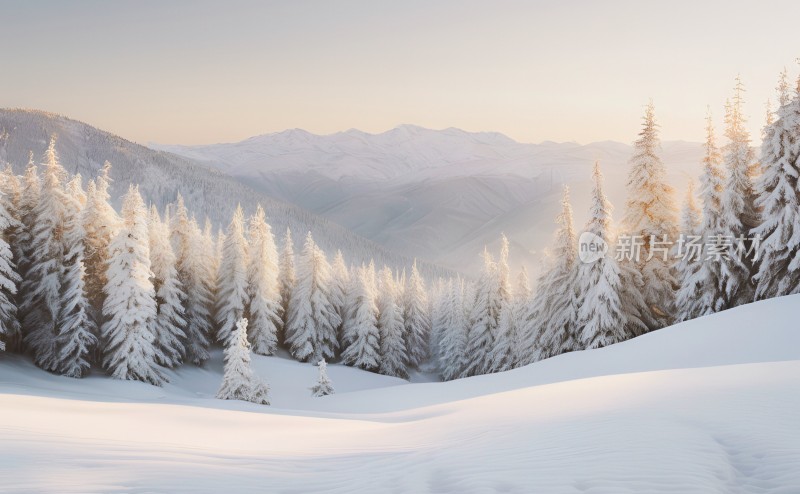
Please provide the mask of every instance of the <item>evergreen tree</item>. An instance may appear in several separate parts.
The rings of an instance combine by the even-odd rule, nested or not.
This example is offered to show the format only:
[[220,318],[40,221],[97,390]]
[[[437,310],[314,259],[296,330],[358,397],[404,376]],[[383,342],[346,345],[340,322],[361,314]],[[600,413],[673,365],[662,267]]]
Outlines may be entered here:
[[104,288],[107,282],[106,271],[108,264],[108,252],[110,243],[116,232],[119,220],[116,213],[110,204],[110,196],[108,192],[110,181],[109,176],[111,165],[106,161],[100,175],[93,181],[89,181],[86,203],[82,217],[82,222],[85,233],[84,243],[86,276],[86,291],[92,310],[92,317],[96,324],[102,325],[102,310],[105,297]]
[[123,198],[122,223],[118,234],[113,238],[109,247],[109,265],[107,273],[106,297],[103,310],[106,321],[101,331],[106,342],[104,363],[114,378],[126,380],[137,380],[160,386],[167,381],[158,362],[167,360],[159,351],[155,332],[157,312],[155,292],[152,282],[153,274],[151,270],[147,218],[147,212],[137,187],[131,186],[128,193]]
[[443,380],[453,380],[461,375],[466,364],[467,328],[463,303],[463,284],[460,279],[456,280],[451,279],[445,286],[445,293],[443,299],[443,307],[439,312],[441,319],[435,323],[443,328],[442,339],[440,343],[440,364],[441,372]]
[[330,267],[323,252],[316,245],[309,231],[298,264],[296,283],[290,296],[286,331],[286,341],[293,356],[300,361],[316,361],[333,357],[338,345],[335,328],[341,323],[330,298]]
[[[700,252],[692,252],[685,246],[680,249],[677,270],[681,284],[676,297],[677,305],[677,323],[698,317],[697,311],[705,295],[701,292],[702,286],[700,279],[703,262]],[[702,220],[701,213],[695,201],[693,182],[690,182],[685,203],[681,212],[681,231],[684,239],[692,236],[701,237]]]
[[[283,247],[280,254],[279,263],[279,287],[281,299],[281,327],[278,329],[285,332],[285,327],[289,325],[290,312],[289,308],[296,280],[296,276],[294,258],[294,247],[291,232],[287,227],[283,240]],[[284,340],[287,335],[284,334]]]
[[380,349],[380,334],[377,317],[378,309],[376,305],[374,289],[369,268],[361,267],[356,274],[356,280],[352,294],[351,314],[348,325],[344,328],[348,345],[342,353],[342,360],[345,364],[371,371],[377,371],[379,367]]
[[[41,183],[31,151],[29,161],[23,181],[18,213],[22,226],[11,245],[13,256],[16,261],[17,271],[21,279],[18,289],[18,318],[23,324],[23,336],[29,333],[34,329],[25,322],[30,320],[28,315],[31,308],[32,292],[38,285],[32,281],[35,275],[31,271],[35,261],[33,248],[34,230],[37,224],[36,215],[41,193]],[[25,346],[24,339],[20,338],[16,345],[20,351]]]
[[[622,307],[621,296],[623,279],[616,258],[611,255],[604,255],[594,262],[578,264],[578,272],[577,277],[579,298],[578,321],[581,348],[599,348],[625,340],[625,315]],[[604,194],[602,187],[603,178],[598,163],[595,163],[593,175],[593,188],[588,222],[585,230],[608,244],[613,244],[612,231],[611,205]]]
[[785,70],[779,87],[781,104],[778,110],[777,119],[766,127],[761,148],[761,165],[763,173],[758,181],[756,190],[758,195],[756,204],[763,212],[761,222],[752,232],[762,239],[759,251],[760,263],[754,279],[757,284],[755,295],[758,300],[800,292],[800,201],[798,183],[800,176],[800,78],[795,96],[789,97]]
[[[649,314],[643,314],[651,330],[671,324],[674,317],[674,300],[677,282],[674,276],[674,264],[668,253],[668,243],[675,241],[677,235],[676,214],[672,187],[666,182],[666,170],[659,156],[660,144],[652,101],[646,108],[642,130],[634,146],[634,154],[630,162],[631,168],[627,184],[628,194],[624,224],[625,233],[643,242],[640,258],[632,260],[632,267],[642,274],[642,295]],[[624,274],[626,285],[631,285]]]
[[491,355],[494,343],[493,339],[499,322],[499,315],[495,310],[493,301],[495,296],[497,275],[497,264],[485,249],[483,254],[484,262],[484,267],[476,284],[474,297],[470,301],[468,322],[467,345],[465,355],[466,359],[461,377],[476,376],[490,371]]
[[[206,217],[200,240],[201,248],[199,261],[201,265],[201,281],[208,298],[208,304],[210,319],[212,321],[217,321],[217,316],[216,309],[219,304],[219,292],[218,281],[222,257],[222,248],[224,245],[224,236],[222,232],[218,232],[218,236],[215,238],[211,221]],[[219,330],[218,326],[211,331]],[[219,246],[220,239],[223,239]]]
[[149,239],[151,266],[157,311],[155,322],[156,345],[158,349],[157,356],[157,363],[165,367],[174,368],[182,364],[185,358],[186,322],[184,305],[187,296],[180,283],[175,265],[176,258],[169,240],[169,229],[167,224],[161,220],[157,208],[153,205],[150,210],[148,235]]
[[337,312],[340,317],[341,323],[337,329],[337,333],[343,342],[343,329],[344,323],[347,318],[348,306],[347,308],[348,296],[347,290],[350,283],[350,274],[344,260],[341,250],[337,250],[332,266],[332,279],[331,298]]
[[569,190],[565,185],[562,201],[562,210],[556,219],[558,225],[552,251],[559,254],[551,257],[551,261],[542,273],[533,305],[539,307],[536,320],[542,326],[536,330],[537,338],[535,345],[537,354],[536,358],[545,359],[566,352],[572,351],[578,348],[577,337],[577,303],[576,280],[577,241],[573,225],[573,216],[569,198]]
[[509,243],[505,235],[502,234],[500,255],[497,265],[495,286],[497,291],[495,295],[495,309],[497,313],[497,324],[493,338],[493,346],[490,356],[490,361],[487,368],[488,372],[498,372],[510,369],[514,364],[514,356],[513,341],[516,331],[516,324],[513,303],[508,263]]
[[318,364],[319,371],[317,383],[311,388],[312,396],[315,397],[320,397],[334,394],[334,389],[332,383],[327,374],[327,365],[325,360],[320,360]]
[[210,296],[204,281],[206,275],[202,257],[203,242],[202,235],[195,221],[190,218],[180,193],[170,219],[171,223],[171,239],[176,257],[176,268],[179,282],[186,294],[185,310],[186,326],[186,339],[185,343],[186,359],[196,365],[202,365],[209,357],[209,336],[212,328],[210,321]]
[[80,243],[83,232],[75,216],[80,207],[76,199],[70,198],[64,188],[66,173],[57,159],[54,137],[45,153],[45,169],[39,198],[32,212],[33,216],[30,265],[23,286],[26,297],[23,301],[24,323],[26,330],[26,343],[33,351],[35,363],[45,370],[74,377],[83,376],[89,367],[88,356],[95,339],[91,332],[92,328],[90,324],[83,325],[84,298],[82,277],[83,273],[82,251],[75,243]]
[[531,297],[532,293],[526,268],[523,266],[518,276],[513,301],[513,311],[511,319],[512,329],[511,333],[512,359],[512,367],[517,367],[524,364],[527,360],[531,347],[526,347],[525,320],[528,309],[531,305]]
[[89,358],[97,341],[96,335],[98,331],[91,314],[90,304],[86,296],[85,282],[84,245],[85,232],[82,223],[82,211],[81,196],[85,197],[82,188],[80,175],[76,175],[67,185],[63,223],[63,265],[61,279],[61,287],[62,297],[57,325],[56,352],[53,370],[62,375],[73,377],[81,377],[88,372],[90,365]]
[[271,355],[276,352],[278,343],[277,334],[280,323],[281,304],[278,280],[278,255],[271,229],[265,218],[264,209],[259,205],[255,214],[250,220],[249,228],[250,254],[248,268],[248,293],[249,297],[248,312],[250,322],[249,329],[249,336],[254,352],[263,355]]
[[725,299],[723,309],[734,307],[754,300],[754,289],[752,278],[754,271],[753,257],[736,251],[739,244],[743,243],[747,251],[752,246],[748,239],[752,230],[759,224],[753,180],[756,168],[754,153],[750,145],[750,137],[745,125],[746,121],[743,112],[743,86],[740,80],[737,76],[733,102],[726,106],[726,136],[729,141],[723,149],[723,157],[728,174],[722,201],[722,234],[729,240],[728,255],[721,258],[721,278]]
[[225,361],[223,381],[216,396],[218,399],[247,401],[264,405],[269,405],[269,388],[253,371],[251,365],[250,345],[247,338],[247,319],[240,319],[228,340],[225,350]]
[[5,345],[8,341],[16,342],[20,331],[19,323],[17,319],[17,309],[14,298],[17,292],[17,284],[20,280],[13,261],[13,255],[8,242],[11,229],[18,224],[8,211],[6,207],[6,196],[4,192],[0,204],[0,350],[11,349],[14,345]]
[[427,358],[428,340],[431,326],[427,295],[425,289],[424,280],[419,272],[416,261],[412,264],[412,269],[404,295],[404,313],[405,339],[410,367],[417,367]]
[[380,271],[380,282],[377,300],[378,319],[377,324],[380,338],[379,353],[379,373],[408,379],[408,362],[407,349],[403,338],[404,330],[402,307],[399,301],[395,282],[391,268],[385,267]]
[[219,301],[217,309],[218,338],[226,347],[237,322],[242,318],[249,299],[247,291],[247,268],[248,264],[247,253],[247,244],[244,236],[243,211],[239,205],[234,213],[226,234],[218,280],[219,292]]

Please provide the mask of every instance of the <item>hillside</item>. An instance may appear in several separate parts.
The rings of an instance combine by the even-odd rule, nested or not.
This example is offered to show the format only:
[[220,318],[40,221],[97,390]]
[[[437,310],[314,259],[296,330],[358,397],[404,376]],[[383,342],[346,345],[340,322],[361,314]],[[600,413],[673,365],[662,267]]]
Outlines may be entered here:
[[22,358],[0,353],[0,452],[1,491],[110,492],[220,492],[235,478],[238,492],[393,492],[704,493],[711,492],[784,493],[800,491],[800,430],[796,426],[800,405],[800,335],[793,322],[800,295],[752,304],[668,328],[610,347],[564,355],[509,372],[442,383],[412,383],[334,365],[328,369],[338,393],[324,398],[310,398],[307,389],[314,381],[315,368],[278,357],[254,357],[255,370],[272,384],[272,407],[211,399],[221,378],[219,353],[206,369],[183,368],[171,374],[172,383],[162,388],[96,376],[81,380],[57,377],[38,370]]
[[[188,208],[196,214],[201,221],[207,216],[218,226],[227,224],[236,205],[241,204],[247,214],[253,212],[259,203],[264,206],[275,234],[280,237],[288,226],[292,229],[296,246],[301,246],[305,233],[310,230],[319,244],[332,256],[336,248],[341,248],[351,262],[367,261],[373,256],[378,263],[397,267],[410,265],[413,260],[400,253],[365,239],[340,226],[290,203],[274,199],[217,170],[170,153],[153,150],[63,116],[32,110],[0,109],[0,163],[10,162],[17,173],[23,173],[31,150],[38,162],[47,146],[50,136],[56,134],[58,138],[56,147],[62,163],[69,173],[80,173],[85,177],[94,177],[107,159],[112,165],[112,195],[117,206],[120,198],[131,183],[140,184],[143,197],[161,208],[175,199],[179,191],[184,197]],[[422,270],[431,277],[443,272],[440,268],[423,262]]]
[[[196,146],[155,145],[159,148],[204,162],[276,197],[306,208],[383,245],[457,269],[475,271],[480,264],[479,254],[488,243],[495,250],[500,233],[506,233],[512,244],[512,263],[536,269],[541,251],[548,245],[563,183],[571,187],[578,229],[583,226],[590,188],[591,167],[595,160],[600,160],[609,185],[608,195],[620,215],[626,199],[625,185],[632,148],[628,145],[610,141],[587,144],[545,142],[538,144],[519,143],[499,133],[472,133],[457,129],[435,130],[404,124],[381,134],[370,134],[353,129],[329,135],[316,135],[297,129],[254,137],[237,143]],[[663,144],[663,155],[672,185],[682,193],[689,179],[699,176],[702,149],[699,143],[669,142]]]

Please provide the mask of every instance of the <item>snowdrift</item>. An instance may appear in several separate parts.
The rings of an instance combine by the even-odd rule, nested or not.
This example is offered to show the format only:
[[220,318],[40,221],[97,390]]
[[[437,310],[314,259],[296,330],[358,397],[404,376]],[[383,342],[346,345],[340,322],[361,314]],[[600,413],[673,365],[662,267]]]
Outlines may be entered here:
[[[93,376],[81,381],[49,375],[18,356],[0,356],[0,491],[11,492],[537,492],[593,493],[656,492],[800,492],[800,334],[794,322],[800,295],[757,303],[672,327],[609,348],[568,354],[509,372],[443,383],[408,382],[336,365],[328,367],[337,395],[311,399],[308,390],[316,378],[316,368],[280,357],[254,357],[254,368],[272,385],[272,408],[212,399],[222,376],[219,352],[206,369],[184,368],[170,374],[171,383],[163,388]],[[413,381],[429,379],[418,374]]]

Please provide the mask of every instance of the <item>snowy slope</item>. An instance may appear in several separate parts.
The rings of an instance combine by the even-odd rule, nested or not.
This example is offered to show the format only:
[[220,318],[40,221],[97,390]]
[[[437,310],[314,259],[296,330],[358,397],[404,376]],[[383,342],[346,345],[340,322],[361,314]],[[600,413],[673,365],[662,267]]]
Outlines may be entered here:
[[800,334],[793,323],[800,295],[750,305],[669,328],[612,347],[562,356],[510,372],[450,382],[412,384],[335,365],[328,368],[339,393],[320,399],[309,398],[305,389],[313,383],[314,367],[278,358],[255,357],[256,370],[273,385],[273,407],[210,399],[220,379],[219,354],[208,370],[180,369],[165,389],[95,377],[77,381],[45,374],[18,357],[0,356],[0,490],[7,492],[475,492],[701,493],[714,492],[800,492]]
[[[535,270],[540,251],[549,244],[562,183],[573,187],[573,203],[579,228],[583,223],[590,189],[591,165],[599,159],[607,178],[609,198],[621,212],[626,197],[624,188],[632,147],[612,141],[587,144],[545,142],[538,144],[519,143],[499,133],[471,133],[456,129],[432,130],[410,125],[403,125],[378,135],[354,130],[328,135],[316,135],[297,129],[254,137],[238,143],[188,147],[160,145],[155,147],[200,160],[284,200],[302,206],[379,243],[457,269],[472,271],[480,264],[479,254],[487,243],[495,247],[501,232],[506,233],[512,244],[512,264],[524,264]],[[666,142],[663,147],[670,181],[682,193],[689,178],[699,176],[702,149],[698,143]]]
[[[175,200],[178,191],[183,195],[187,206],[202,221],[208,216],[216,225],[227,225],[237,204],[242,204],[246,214],[254,212],[258,203],[263,205],[275,233],[280,237],[288,226],[293,230],[296,244],[301,242],[306,232],[311,230],[319,244],[332,256],[338,247],[343,251],[350,262],[368,261],[373,256],[378,263],[398,267],[410,266],[412,260],[399,251],[376,244],[342,227],[291,203],[279,200],[212,168],[173,154],[150,149],[80,122],[55,114],[32,110],[0,109],[0,167],[10,162],[17,173],[22,173],[28,161],[28,153],[32,151],[39,162],[52,134],[58,135],[56,147],[62,163],[69,173],[80,173],[86,178],[96,176],[106,159],[113,164],[111,191],[116,207],[131,183],[138,184],[145,199],[161,207]],[[439,275],[442,270],[423,262],[421,266],[425,273],[432,276]]]

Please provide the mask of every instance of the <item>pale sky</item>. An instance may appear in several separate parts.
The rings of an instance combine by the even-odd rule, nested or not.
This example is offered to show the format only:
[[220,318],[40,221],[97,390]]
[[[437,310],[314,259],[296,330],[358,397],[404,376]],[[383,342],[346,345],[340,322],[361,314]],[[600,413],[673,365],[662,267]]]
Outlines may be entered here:
[[737,73],[747,86],[747,112],[757,140],[767,98],[773,98],[777,75],[785,65],[794,78],[800,49],[800,1],[770,1],[473,1],[469,0],[337,1],[236,1],[180,0],[0,1],[0,107],[34,108],[61,113],[141,143],[151,142],[193,144],[235,141],[260,134],[298,127],[321,134],[354,128],[379,133],[404,122],[434,128],[457,127],[472,131],[500,131],[522,142],[634,140],[645,103],[653,98],[664,139],[702,140],[706,105],[711,105],[719,122]]

